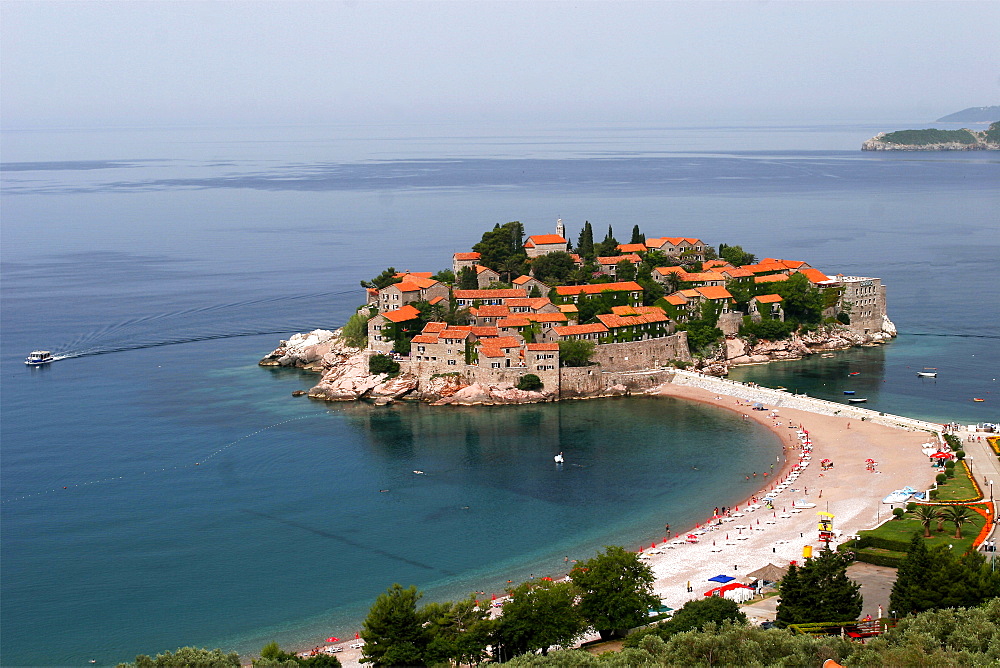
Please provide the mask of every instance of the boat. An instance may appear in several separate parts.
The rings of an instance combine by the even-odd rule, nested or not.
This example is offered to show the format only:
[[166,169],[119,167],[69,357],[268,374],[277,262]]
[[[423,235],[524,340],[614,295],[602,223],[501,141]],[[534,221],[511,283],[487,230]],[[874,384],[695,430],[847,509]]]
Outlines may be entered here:
[[816,504],[809,501],[805,498],[794,501],[792,504],[794,508],[799,508],[803,509],[812,508],[816,507]]
[[555,463],[560,464],[564,463],[564,458],[562,453],[560,451],[560,453],[554,456],[554,459]]
[[937,376],[937,372],[917,372],[917,376],[920,377],[925,377],[936,378]]
[[905,490],[897,490],[892,492],[883,499],[883,503],[891,504],[898,503],[902,503],[908,500],[913,493]]
[[843,394],[846,395],[854,395],[855,393],[856,392],[852,390],[850,391],[844,391]]
[[853,376],[860,375],[860,372],[851,372],[850,371],[849,376]]
[[821,354],[821,358],[832,358],[836,356],[832,353],[823,353],[825,354]]
[[853,397],[849,397],[847,402],[854,403],[863,403],[868,401],[868,399],[866,398]]
[[975,402],[984,402],[985,400],[981,398],[973,398],[972,400]]
[[25,361],[25,365],[36,366],[40,366],[55,361],[50,351],[41,350],[31,351]]

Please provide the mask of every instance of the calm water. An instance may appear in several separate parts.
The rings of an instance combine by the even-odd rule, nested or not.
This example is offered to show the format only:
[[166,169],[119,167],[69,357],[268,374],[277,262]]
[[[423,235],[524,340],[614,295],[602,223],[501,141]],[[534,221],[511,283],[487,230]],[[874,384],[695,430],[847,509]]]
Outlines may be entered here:
[[[492,129],[316,128],[3,133],[2,322],[2,664],[108,663],[189,643],[253,651],[272,638],[290,644],[353,633],[375,595],[393,582],[418,584],[432,599],[459,596],[563,568],[563,556],[586,557],[607,543],[637,544],[660,535],[664,521],[679,527],[744,496],[743,474],[774,462],[776,445],[768,434],[709,408],[650,398],[474,410],[317,404],[288,396],[316,382],[308,373],[257,368],[255,361],[293,331],[339,324],[363,298],[356,281],[384,269],[437,270],[493,223],[520,219],[531,233],[548,231],[561,216],[574,236],[585,218],[599,229],[613,223],[621,238],[637,223],[650,235],[692,235],[772,256],[806,260],[829,273],[877,275],[889,286],[890,313],[904,335],[887,347],[842,352],[835,357],[744,369],[735,375],[839,400],[845,388],[868,395],[871,407],[925,418],[996,421],[1000,290],[993,265],[1000,245],[998,160],[990,154],[863,155],[854,148],[881,128],[830,126],[770,128],[548,128],[514,133]],[[44,369],[27,369],[22,357],[37,346],[73,356]],[[938,381],[917,380],[915,368],[938,367]],[[569,464],[557,471],[550,457],[563,449]]]

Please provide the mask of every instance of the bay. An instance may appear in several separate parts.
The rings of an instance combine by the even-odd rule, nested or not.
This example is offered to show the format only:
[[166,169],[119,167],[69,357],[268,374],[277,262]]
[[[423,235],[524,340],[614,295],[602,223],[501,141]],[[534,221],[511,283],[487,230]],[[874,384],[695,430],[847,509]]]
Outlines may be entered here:
[[[650,236],[699,236],[711,244],[739,244],[761,256],[802,259],[828,273],[881,276],[889,288],[889,312],[902,334],[888,346],[735,371],[734,376],[841,400],[843,389],[865,390],[874,409],[937,420],[996,421],[996,343],[1000,335],[1000,286],[992,269],[1000,239],[998,160],[990,154],[862,154],[854,148],[883,127],[832,124],[803,127],[662,127],[612,126],[524,128],[206,128],[2,133],[0,408],[2,419],[2,644],[4,665],[109,663],[190,643],[255,651],[272,638],[289,645],[353,632],[374,596],[393,582],[414,583],[438,600],[565,569],[564,557],[584,558],[609,542],[633,546],[699,519],[706,508],[739,501],[744,473],[774,461],[774,439],[715,409],[650,398],[479,410],[321,405],[288,396],[316,382],[309,374],[258,368],[255,361],[292,332],[339,324],[364,299],[357,282],[385,268],[437,271],[493,224],[520,219],[531,233],[549,232],[560,216],[574,236],[585,219],[622,237],[637,223]],[[22,357],[37,346],[73,355],[49,368],[27,369]],[[936,382],[914,376],[924,365],[941,369]],[[556,471],[550,456],[565,450],[569,465]]]

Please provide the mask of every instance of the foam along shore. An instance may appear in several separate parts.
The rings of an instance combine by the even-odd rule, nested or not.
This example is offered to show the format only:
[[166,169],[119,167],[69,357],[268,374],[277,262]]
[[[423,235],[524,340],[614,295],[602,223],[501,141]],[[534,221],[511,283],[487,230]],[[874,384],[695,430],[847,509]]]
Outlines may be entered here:
[[[701,527],[696,544],[683,540],[694,527],[686,527],[666,542],[653,526],[642,557],[651,567],[656,578],[654,589],[666,606],[677,609],[690,600],[697,600],[718,584],[708,579],[722,573],[740,580],[751,572],[772,563],[783,567],[793,560],[802,561],[804,546],[811,546],[815,554],[824,544],[819,540],[817,512],[830,512],[837,537],[831,548],[863,529],[872,528],[892,512],[881,500],[892,491],[907,486],[927,490],[935,477],[921,446],[938,438],[935,424],[874,412],[694,373],[678,372],[671,381],[656,388],[648,394],[703,403],[734,411],[769,428],[783,444],[785,467],[766,477],[734,480],[733,485],[746,485],[748,495],[727,520]],[[755,510],[747,509],[753,496],[760,501],[776,485],[786,478],[805,453],[799,435],[800,430],[806,430],[811,441],[810,464],[801,469],[794,481],[776,491],[772,511],[762,504]],[[360,666],[360,650],[344,644],[337,656],[344,666]],[[712,516],[716,504],[707,491],[704,500],[706,520]],[[813,508],[794,508],[793,503],[801,498],[817,505]],[[819,463],[828,458],[834,467],[823,469]],[[873,459],[878,463],[871,471],[866,460]],[[755,403],[760,403],[768,410],[752,410]],[[795,409],[776,403],[795,403]],[[759,485],[762,480],[771,480],[763,489]]]

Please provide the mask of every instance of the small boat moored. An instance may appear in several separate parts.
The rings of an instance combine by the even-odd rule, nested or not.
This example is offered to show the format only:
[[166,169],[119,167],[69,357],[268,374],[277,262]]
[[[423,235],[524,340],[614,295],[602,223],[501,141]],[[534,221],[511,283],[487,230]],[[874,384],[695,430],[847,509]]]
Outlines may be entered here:
[[855,391],[851,390],[847,391],[844,391],[843,394],[846,395],[854,395],[855,393]]
[[973,398],[972,400],[975,402],[984,402],[985,400],[981,398]]
[[54,359],[50,351],[41,350],[37,350],[31,352],[25,360],[25,364],[31,366],[39,366],[53,362]]
[[860,372],[856,371],[855,372],[851,372],[850,371],[849,376],[853,376],[860,375]]
[[849,397],[847,402],[854,403],[863,403],[868,401],[868,399],[866,398],[853,397]]
[[917,372],[917,376],[920,377],[925,377],[936,378],[937,376],[937,372]]

